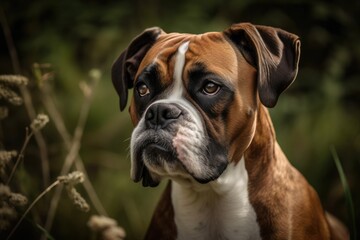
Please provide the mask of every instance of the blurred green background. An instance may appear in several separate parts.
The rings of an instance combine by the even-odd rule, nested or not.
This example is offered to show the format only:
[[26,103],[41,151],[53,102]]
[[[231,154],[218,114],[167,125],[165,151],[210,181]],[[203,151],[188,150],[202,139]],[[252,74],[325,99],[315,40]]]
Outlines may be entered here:
[[[33,63],[50,63],[54,77],[50,79],[52,95],[70,133],[74,131],[84,96],[78,86],[80,81],[89,81],[88,73],[93,67],[102,71],[102,78],[97,87],[82,141],[80,154],[101,201],[110,216],[127,230],[128,239],[141,239],[146,229],[156,202],[164,186],[164,182],[157,188],[144,188],[129,179],[130,162],[128,152],[129,139],[132,128],[127,111],[120,113],[117,96],[112,86],[110,72],[111,64],[132,39],[144,29],[153,26],[159,26],[168,32],[182,32],[201,33],[207,31],[220,31],[237,22],[248,22],[279,27],[300,36],[302,43],[300,69],[296,82],[281,96],[277,106],[270,110],[279,142],[291,163],[299,169],[318,192],[326,209],[336,215],[351,228],[352,223],[337,169],[330,151],[331,146],[335,147],[343,166],[351,191],[355,207],[355,214],[358,221],[354,226],[360,226],[359,208],[360,158],[360,5],[360,1],[323,1],[305,0],[283,1],[254,1],[186,0],[179,1],[157,0],[82,1],[70,0],[53,1],[41,0],[2,0],[0,5],[11,30],[20,61],[22,74],[29,77],[31,81],[29,85],[37,112],[46,112],[41,101],[32,69]],[[85,223],[94,212],[86,213],[77,212],[63,192],[51,234],[56,239],[90,239],[90,233]],[[33,138],[25,153],[25,158],[13,187],[33,200],[43,189],[38,149]],[[25,107],[10,107],[9,117],[0,122],[0,147],[8,150],[21,148],[25,133],[24,129],[29,123]],[[51,181],[58,176],[67,151],[52,122],[43,131],[49,153]],[[34,221],[43,226],[48,204],[44,200],[32,212],[18,230],[17,237],[25,236],[29,239],[38,239],[42,231],[34,226]],[[2,32],[0,38],[0,74],[10,74],[14,72],[5,38]]]

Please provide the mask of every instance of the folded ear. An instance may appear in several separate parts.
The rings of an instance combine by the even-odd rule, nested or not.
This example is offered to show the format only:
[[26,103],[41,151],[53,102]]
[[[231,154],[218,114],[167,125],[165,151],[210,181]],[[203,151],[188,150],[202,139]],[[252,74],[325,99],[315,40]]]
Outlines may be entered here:
[[113,64],[111,73],[112,77],[112,81],[115,88],[120,98],[120,110],[123,111],[127,104],[128,90],[133,87],[133,82],[138,68],[142,60],[147,52],[154,43],[160,34],[163,33],[162,29],[155,27],[146,29],[146,30],[135,38],[132,41],[127,49],[125,49]]
[[259,96],[262,104],[268,107],[274,107],[276,104],[279,96],[295,79],[297,74],[300,55],[300,41],[298,36],[277,28],[253,25],[249,23],[233,24],[230,28],[224,31],[225,35],[238,47],[247,61],[257,69],[258,87]]

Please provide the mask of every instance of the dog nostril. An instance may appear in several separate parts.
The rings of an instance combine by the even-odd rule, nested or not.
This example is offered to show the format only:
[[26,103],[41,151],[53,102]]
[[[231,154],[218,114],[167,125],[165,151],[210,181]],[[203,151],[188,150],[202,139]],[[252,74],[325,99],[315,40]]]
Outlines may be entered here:
[[174,107],[164,110],[163,115],[162,115],[164,119],[175,119],[179,118],[180,114],[181,116],[181,111],[180,109],[176,107]]
[[154,114],[152,109],[149,109],[146,114],[145,117],[146,120],[152,120],[154,118]]
[[144,119],[145,117],[145,123],[147,127],[153,129],[164,128],[166,127],[175,120],[179,118],[182,113],[181,109],[177,106],[174,104],[169,104],[161,103],[159,104],[155,104],[151,106],[150,107],[145,114]]

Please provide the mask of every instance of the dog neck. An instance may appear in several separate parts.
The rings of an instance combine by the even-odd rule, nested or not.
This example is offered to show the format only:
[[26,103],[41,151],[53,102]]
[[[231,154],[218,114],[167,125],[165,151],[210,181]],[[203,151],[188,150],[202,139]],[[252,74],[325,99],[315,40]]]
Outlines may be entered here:
[[206,184],[200,184],[195,182],[189,183],[172,181],[172,202],[174,210],[175,221],[179,239],[260,239],[259,227],[256,222],[256,215],[254,210],[249,201],[248,192],[248,175],[245,166],[245,161],[243,157],[238,163],[231,163],[224,172],[218,179]]
[[279,155],[282,155],[282,152],[277,144],[276,137],[272,122],[268,111],[265,107],[260,104],[258,108],[257,114],[256,127],[255,133],[249,147],[245,150],[244,155],[246,160],[245,163],[246,168],[249,173],[249,179],[251,183],[253,180],[273,175],[271,174],[263,174],[269,171],[277,170],[275,166],[279,159]]
[[[257,215],[251,203],[249,189],[256,177],[261,177],[261,173],[271,168],[276,161],[275,155],[276,142],[274,130],[267,109],[260,105],[258,109],[258,114],[255,134],[253,138],[252,142],[239,162],[234,162],[230,163],[222,175],[217,179],[206,184],[200,184],[195,181],[179,181],[179,179],[173,179],[171,196],[174,212],[175,222],[178,234],[178,239],[260,239],[260,230],[257,220]],[[259,155],[268,156],[259,159]]]

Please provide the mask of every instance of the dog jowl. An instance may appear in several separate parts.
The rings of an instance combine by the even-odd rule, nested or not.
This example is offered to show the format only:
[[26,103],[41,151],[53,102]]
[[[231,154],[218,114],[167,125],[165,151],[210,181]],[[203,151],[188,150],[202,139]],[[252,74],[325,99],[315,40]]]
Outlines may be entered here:
[[115,62],[112,69],[112,80],[120,99],[120,109],[124,110],[127,104],[129,88],[133,90],[129,111],[135,127],[131,137],[131,178],[136,182],[142,181],[143,186],[156,187],[163,178],[171,179],[155,212],[146,236],[147,239],[325,239],[346,237],[346,231],[334,217],[324,212],[316,193],[297,170],[292,167],[278,145],[267,109],[276,105],[279,95],[296,79],[300,54],[300,41],[297,36],[277,28],[241,23],[234,25],[222,32],[212,32],[201,34],[166,33],[159,28],[149,28],[135,38]]

